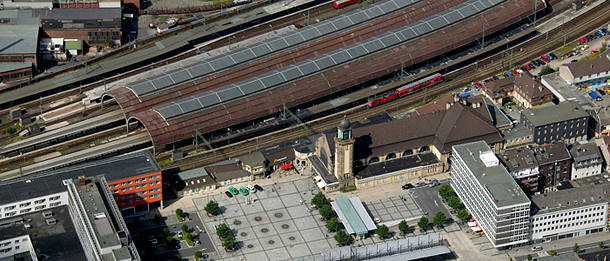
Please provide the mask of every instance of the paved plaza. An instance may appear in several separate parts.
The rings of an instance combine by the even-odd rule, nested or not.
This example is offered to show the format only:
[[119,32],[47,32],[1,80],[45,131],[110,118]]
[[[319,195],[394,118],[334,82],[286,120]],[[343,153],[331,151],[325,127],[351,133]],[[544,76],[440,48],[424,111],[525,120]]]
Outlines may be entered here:
[[385,224],[390,227],[398,224],[400,221],[405,220],[409,221],[413,219],[420,219],[421,214],[417,205],[407,193],[403,195],[390,197],[370,202],[363,202],[364,206],[369,212],[373,218],[379,218],[382,224]]

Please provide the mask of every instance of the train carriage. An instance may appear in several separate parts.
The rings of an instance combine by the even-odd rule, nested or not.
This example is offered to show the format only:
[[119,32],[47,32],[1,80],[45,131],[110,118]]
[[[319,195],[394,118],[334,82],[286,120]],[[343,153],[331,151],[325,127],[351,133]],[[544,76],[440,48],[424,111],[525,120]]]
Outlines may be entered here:
[[377,98],[374,100],[369,102],[369,106],[372,107],[392,100],[403,96],[408,95],[421,89],[442,82],[444,79],[443,75],[437,73],[421,79],[417,81],[403,86],[396,89],[393,93],[384,95],[382,98]]
[[337,9],[339,9],[350,5],[358,2],[360,0],[341,0],[339,1],[335,1],[334,3],[334,7]]

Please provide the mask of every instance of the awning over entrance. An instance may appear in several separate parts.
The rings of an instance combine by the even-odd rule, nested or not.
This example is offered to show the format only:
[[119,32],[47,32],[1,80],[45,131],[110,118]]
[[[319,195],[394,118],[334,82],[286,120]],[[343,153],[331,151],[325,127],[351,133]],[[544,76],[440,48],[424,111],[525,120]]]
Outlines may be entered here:
[[291,164],[282,164],[284,165],[280,165],[280,168],[284,170],[292,169],[294,166]]

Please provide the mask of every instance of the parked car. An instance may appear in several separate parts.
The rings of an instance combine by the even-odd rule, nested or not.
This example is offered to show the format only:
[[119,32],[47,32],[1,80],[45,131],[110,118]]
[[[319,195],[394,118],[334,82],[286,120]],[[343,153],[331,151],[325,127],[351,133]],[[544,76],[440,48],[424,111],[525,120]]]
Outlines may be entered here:
[[570,52],[565,55],[567,59],[568,58],[569,58],[573,56],[574,55],[573,52]]
[[483,85],[479,82],[475,82],[475,86],[478,88],[483,88]]
[[184,237],[183,232],[182,231],[178,231],[177,234],[177,236],[181,238]]
[[554,53],[550,53],[549,55],[552,61],[553,60],[554,60],[558,58]]
[[200,245],[201,243],[199,239],[198,238],[194,238],[193,241],[194,244],[196,245]]
[[601,28],[602,32],[606,35],[610,34],[610,32],[605,28]]
[[570,63],[574,63],[579,61],[575,59],[570,61],[572,62]]
[[263,188],[260,186],[256,184],[255,183],[254,188],[257,189],[259,191],[263,191]]
[[598,53],[600,51],[594,50],[592,50],[591,53],[592,54]]
[[541,56],[541,58],[544,62],[549,63],[550,61],[550,59],[546,56]]
[[249,191],[251,193],[255,193],[258,191],[251,185],[247,185],[246,187]]
[[528,64],[529,67],[530,65],[530,70],[532,70],[536,68],[532,63]]
[[516,70],[515,70],[511,72],[515,75],[518,75],[520,73]]
[[226,193],[227,197],[232,198],[233,196],[233,194],[229,191],[225,191],[225,195]]
[[494,76],[491,77],[495,80],[498,80],[499,78],[499,77],[494,75]]
[[539,65],[537,66],[542,66],[546,64],[545,62],[540,59],[535,60],[537,61]]
[[491,82],[495,81],[495,80],[492,76],[491,78],[487,79]]
[[543,248],[540,246],[533,246],[531,249],[533,252],[542,250]]
[[247,196],[249,193],[247,189],[243,187],[239,187],[241,188],[239,189],[244,196]]
[[525,64],[527,65],[523,65],[521,68],[525,71],[529,71],[530,69],[529,65]]
[[229,188],[230,192],[234,194],[235,195],[239,194],[239,191],[235,188],[232,186],[230,187]]
[[438,182],[431,182],[433,183],[429,183],[428,186],[430,187],[434,187],[440,185],[440,183]]
[[426,185],[427,184],[423,182],[419,182],[415,184],[415,187],[421,187]]
[[575,55],[577,55],[581,53],[579,50],[577,50],[572,53]]
[[596,32],[595,31],[594,36],[596,36],[596,38],[599,37],[603,36],[600,34],[602,33]]
[[505,77],[511,76],[515,76],[514,75],[512,72],[508,72],[508,76]]
[[149,242],[151,242],[153,244],[157,244],[158,242],[156,238],[154,238],[156,237],[152,235],[148,237]]
[[414,187],[413,184],[409,183],[408,183],[402,186],[403,191],[404,190],[406,190]]

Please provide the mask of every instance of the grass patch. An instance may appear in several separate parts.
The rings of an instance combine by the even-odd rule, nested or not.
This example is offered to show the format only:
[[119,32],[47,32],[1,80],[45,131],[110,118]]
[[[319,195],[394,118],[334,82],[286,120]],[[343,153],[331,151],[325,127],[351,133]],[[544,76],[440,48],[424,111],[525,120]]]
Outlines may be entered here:
[[167,166],[171,164],[171,159],[168,158],[168,159],[158,162],[159,166],[162,167]]
[[590,59],[599,58],[601,54],[601,52],[600,52],[593,54],[585,57],[579,60],[582,61],[588,60]]
[[347,192],[356,190],[356,186],[354,185],[350,185],[352,186],[344,187],[340,188],[341,192]]

